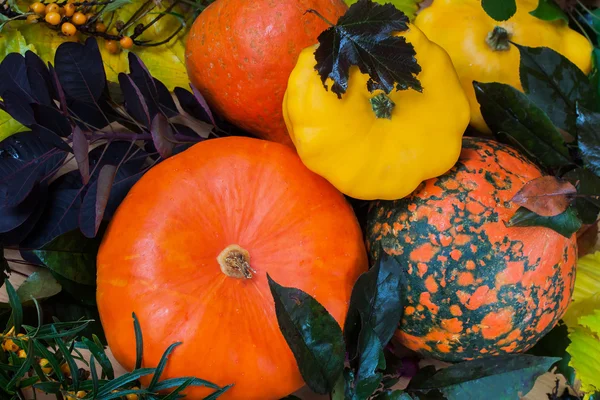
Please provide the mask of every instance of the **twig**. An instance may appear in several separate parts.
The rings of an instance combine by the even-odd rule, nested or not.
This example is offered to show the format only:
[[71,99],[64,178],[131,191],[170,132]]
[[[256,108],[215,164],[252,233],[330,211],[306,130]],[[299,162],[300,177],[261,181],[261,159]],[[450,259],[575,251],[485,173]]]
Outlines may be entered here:
[[166,15],[167,14],[164,14],[169,12],[178,4],[180,0],[174,0],[172,4],[165,10],[158,15],[151,21],[140,29],[135,31],[133,35],[131,35],[131,39],[135,39],[151,26]]

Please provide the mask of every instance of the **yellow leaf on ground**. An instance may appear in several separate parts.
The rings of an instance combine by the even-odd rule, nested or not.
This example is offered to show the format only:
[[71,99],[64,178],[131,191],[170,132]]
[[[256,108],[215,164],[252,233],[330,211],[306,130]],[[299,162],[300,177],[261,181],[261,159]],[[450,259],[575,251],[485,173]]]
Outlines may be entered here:
[[583,257],[578,259],[574,292],[572,299],[572,303],[569,307],[566,314],[562,320],[569,326],[577,326],[579,317],[583,315],[589,314],[600,308],[600,251]]
[[597,361],[600,360],[600,339],[589,330],[583,327],[578,327],[573,329],[569,336],[571,342],[566,351],[571,355],[571,359],[569,365],[575,369],[577,379],[582,382],[581,391],[588,393],[600,390],[600,363]]

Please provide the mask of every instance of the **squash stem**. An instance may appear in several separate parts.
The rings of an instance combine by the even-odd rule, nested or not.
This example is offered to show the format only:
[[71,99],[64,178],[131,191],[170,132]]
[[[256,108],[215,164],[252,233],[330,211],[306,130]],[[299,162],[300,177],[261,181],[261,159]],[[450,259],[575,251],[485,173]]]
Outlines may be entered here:
[[250,257],[248,251],[236,244],[233,244],[228,246],[218,255],[217,260],[223,273],[230,277],[241,279],[251,279],[256,271],[249,265]]
[[380,93],[370,99],[371,106],[374,113],[377,118],[391,119],[391,115],[394,108],[396,104],[384,93]]
[[487,35],[486,42],[492,50],[497,51],[506,51],[510,49],[510,34],[504,27],[497,26]]

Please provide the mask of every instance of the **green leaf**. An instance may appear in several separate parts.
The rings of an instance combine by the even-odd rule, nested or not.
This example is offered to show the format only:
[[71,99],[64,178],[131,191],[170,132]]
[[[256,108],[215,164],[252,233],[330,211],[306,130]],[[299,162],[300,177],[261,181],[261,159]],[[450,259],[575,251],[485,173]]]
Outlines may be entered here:
[[362,73],[369,75],[367,87],[370,92],[380,89],[389,94],[394,89],[399,90],[412,89],[422,91],[419,80],[414,76],[422,70],[416,61],[414,47],[403,38],[392,34],[408,30],[408,18],[391,4],[380,5],[370,0],[361,0],[351,6],[335,25],[322,32],[318,38],[319,46],[315,52],[316,68],[325,87],[328,79],[332,79],[331,91],[337,94],[339,98],[347,91],[350,67],[356,65]]
[[362,326],[360,333],[359,348],[359,364],[355,380],[352,400],[367,400],[379,386],[384,374],[376,371],[385,369],[385,359],[383,351],[383,347],[375,331],[367,323]]
[[591,170],[600,177],[600,113],[595,113],[588,110],[578,104],[577,109],[578,145],[585,166]]
[[346,343],[351,359],[356,358],[356,348],[361,327],[361,320],[375,332],[379,339],[382,347],[386,345],[393,335],[402,317],[403,303],[403,298],[402,294],[403,282],[402,268],[394,257],[390,257],[382,251],[383,255],[370,270],[359,277],[353,288],[348,312],[344,326],[344,334]]
[[389,391],[383,392],[376,397],[375,396],[375,400],[413,400],[417,399],[415,398],[409,394],[401,390],[395,390],[393,391]]
[[485,122],[501,141],[517,146],[527,155],[547,168],[553,168],[565,166],[572,164],[566,144],[563,138],[546,114],[540,109],[524,94],[509,85],[497,83],[484,83],[474,82],[475,93]]
[[536,9],[529,13],[539,19],[547,21],[553,21],[561,19],[568,23],[569,21],[568,17],[558,5],[552,0],[540,0]]
[[23,379],[17,383],[17,387],[21,389],[29,387],[39,381],[39,379],[37,376],[34,376],[30,377]]
[[155,368],[141,368],[125,374],[118,377],[113,380],[111,380],[99,390],[98,395],[100,398],[109,394],[114,390],[122,387],[127,384],[135,381],[144,376],[152,374],[155,372]]
[[83,336],[82,341],[83,343],[98,362],[102,368],[104,372],[109,379],[114,379],[114,372],[113,367],[108,357],[105,352],[103,347],[98,346],[95,342]]
[[125,390],[119,391],[115,393],[111,393],[103,394],[105,395],[99,397],[98,400],[108,400],[126,398],[127,395],[137,395],[139,399],[142,395],[146,395],[150,393],[147,390],[143,389],[128,389],[130,390]]
[[61,382],[64,380],[64,375],[60,369],[60,365],[54,354],[49,351],[46,347],[41,344],[39,340],[33,340],[34,346],[37,352],[41,354],[42,358],[47,359],[54,372],[57,376],[57,380]]
[[[9,303],[12,310],[12,322],[15,330],[15,334],[19,333],[20,331],[23,319],[23,313],[22,306],[16,291],[11,283],[8,279],[5,279],[5,284],[9,300]],[[9,329],[11,328],[7,327]]]
[[600,195],[600,177],[589,170],[584,168],[577,168],[570,171],[563,176],[563,178],[568,180],[575,185],[580,196],[575,198],[575,202],[574,204],[578,214],[584,224],[591,224],[595,222],[600,211],[600,199],[596,197]]
[[314,391],[321,394],[325,394],[330,392],[343,370],[345,354],[342,330],[336,321],[323,306],[312,297],[299,289],[283,287],[277,283],[267,274],[269,285],[275,304],[276,315],[280,329],[295,357],[301,374],[308,386]]
[[[383,4],[389,3],[399,10],[406,14],[408,18],[412,21],[416,16],[416,14],[419,9],[419,5],[422,0],[374,0],[376,3]],[[345,0],[346,4],[350,6],[359,0]]]
[[79,229],[75,229],[58,237],[38,250],[33,250],[33,252],[48,268],[65,278],[77,283],[87,285],[95,285],[96,281],[96,258],[101,238],[89,239],[84,236]]
[[[79,377],[78,368],[76,362],[71,354],[71,351],[68,350],[65,344],[61,338],[56,338],[55,342],[68,366],[70,371],[70,375],[75,392],[79,390]],[[58,333],[55,327],[54,329],[55,333]]]
[[132,0],[113,0],[113,1],[104,7],[102,9],[99,14],[102,15],[116,11],[125,6],[133,3]]
[[482,6],[486,13],[492,18],[497,21],[505,21],[512,17],[516,12],[517,8],[515,0],[482,0]]
[[210,395],[204,398],[204,400],[214,400],[218,398],[226,392],[232,387],[235,385],[231,384],[230,384],[214,392]]
[[152,390],[158,392],[176,387],[180,385],[189,379],[193,378],[193,382],[192,382],[191,386],[203,386],[214,389],[220,389],[219,386],[211,382],[202,379],[190,377],[183,377],[177,378],[166,379],[157,383]]
[[40,270],[31,274],[21,285],[17,290],[20,301],[24,304],[32,300],[30,299],[42,299],[54,296],[60,292],[62,288],[49,271],[45,270]]
[[565,57],[552,49],[545,47],[532,48],[515,44],[520,51],[520,79],[528,98],[544,112],[556,126],[565,130],[575,135],[577,130],[576,125],[577,112],[576,107],[577,102],[588,107],[593,107],[596,101],[596,93],[594,88],[587,77],[578,67]]
[[566,378],[570,385],[575,384],[575,372],[573,368],[569,366],[570,356],[566,351],[570,341],[568,338],[568,328],[562,321],[549,332],[533,347],[526,353],[536,356],[548,356],[561,358],[560,362],[557,365],[558,371]]
[[136,358],[135,369],[139,369],[141,367],[143,358],[143,337],[140,325],[135,312],[133,312],[132,315],[134,327],[136,346]]
[[[34,346],[33,340],[28,341],[27,356],[25,360],[21,365],[18,371],[14,374],[12,378],[7,385],[7,388],[11,390],[16,386],[18,380],[22,378],[30,368],[35,354],[33,350]],[[19,332],[16,329],[15,332]]]
[[96,368],[95,363],[95,359],[93,354],[90,354],[90,359],[89,363],[90,369],[90,374],[92,379],[93,389],[92,387],[91,397],[92,399],[96,398],[96,393],[97,395],[99,386],[98,384],[98,377]]
[[26,131],[28,128],[24,126],[17,121],[8,114],[2,110],[0,110],[0,141],[14,134],[19,132]]
[[582,384],[581,390],[587,392],[592,392],[600,390],[600,383],[598,383],[598,377],[600,373],[600,365],[597,361],[600,356],[600,341],[598,335],[594,334],[590,329],[582,326],[571,327],[569,335],[570,343],[567,350],[571,357],[569,365],[575,369],[576,373],[576,377]]
[[177,398],[178,394],[184,390],[193,383],[193,378],[190,378],[183,383],[170,393],[170,394],[163,398],[163,400],[172,400]]
[[[149,390],[152,391],[158,382],[160,378],[168,360],[168,357],[173,350],[178,346],[182,344],[181,342],[176,342],[169,346],[162,356],[156,369],[156,371],[152,378],[150,385],[148,387]],[[193,383],[193,379],[189,382],[188,386]],[[187,381],[181,384],[181,385],[185,384]]]
[[530,391],[538,377],[548,371],[552,365],[561,359],[554,357],[539,357],[517,354],[519,355],[506,355],[458,363],[442,369],[428,379],[411,388],[411,389],[425,392],[436,389],[441,391],[449,400],[457,400],[480,399],[483,393],[492,394],[497,399],[518,399],[520,395],[526,394]]
[[582,224],[574,207],[570,206],[566,211],[556,216],[550,217],[541,216],[521,206],[515,213],[511,219],[506,225],[509,227],[519,227],[536,226],[547,227],[568,238],[569,238],[581,228]]
[[34,384],[33,386],[37,389],[48,394],[56,394],[60,393],[61,389],[61,385],[60,382],[56,382],[51,381],[47,382],[42,382]]

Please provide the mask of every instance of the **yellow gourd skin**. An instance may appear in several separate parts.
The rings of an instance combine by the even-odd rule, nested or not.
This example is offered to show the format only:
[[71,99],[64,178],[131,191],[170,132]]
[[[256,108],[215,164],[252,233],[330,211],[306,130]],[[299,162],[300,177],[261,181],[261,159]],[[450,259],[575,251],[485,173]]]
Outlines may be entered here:
[[412,25],[409,30],[401,33],[414,47],[421,71],[417,76],[423,88],[422,94],[412,89],[392,92],[388,96],[395,104],[390,119],[377,117],[369,101],[381,91],[370,93],[367,89],[368,76],[361,73],[357,67],[351,67],[347,92],[339,100],[336,94],[325,89],[315,68],[314,46],[303,50],[290,76],[283,103],[283,114],[289,134],[301,159],[308,168],[325,178],[344,194],[358,199],[369,200],[380,199],[387,200],[400,199],[410,194],[422,181],[445,173],[454,165],[460,155],[462,136],[469,122],[469,105],[448,55],[441,47],[429,41],[419,29]]
[[507,21],[498,22],[488,16],[481,6],[481,0],[434,0],[431,6],[423,10],[417,17],[414,23],[427,35],[429,39],[443,47],[451,57],[471,106],[471,126],[482,132],[491,133],[483,119],[476,99],[472,82],[498,82],[510,85],[522,91],[519,75],[520,52],[514,45],[508,44],[506,50],[494,50],[486,40],[488,36],[497,26],[503,28],[508,32],[510,41],[528,47],[548,47],[560,53],[579,67],[587,75],[592,69],[592,46],[582,35],[569,28],[564,20],[545,21],[528,14],[537,8],[538,0],[517,0],[517,13]]

